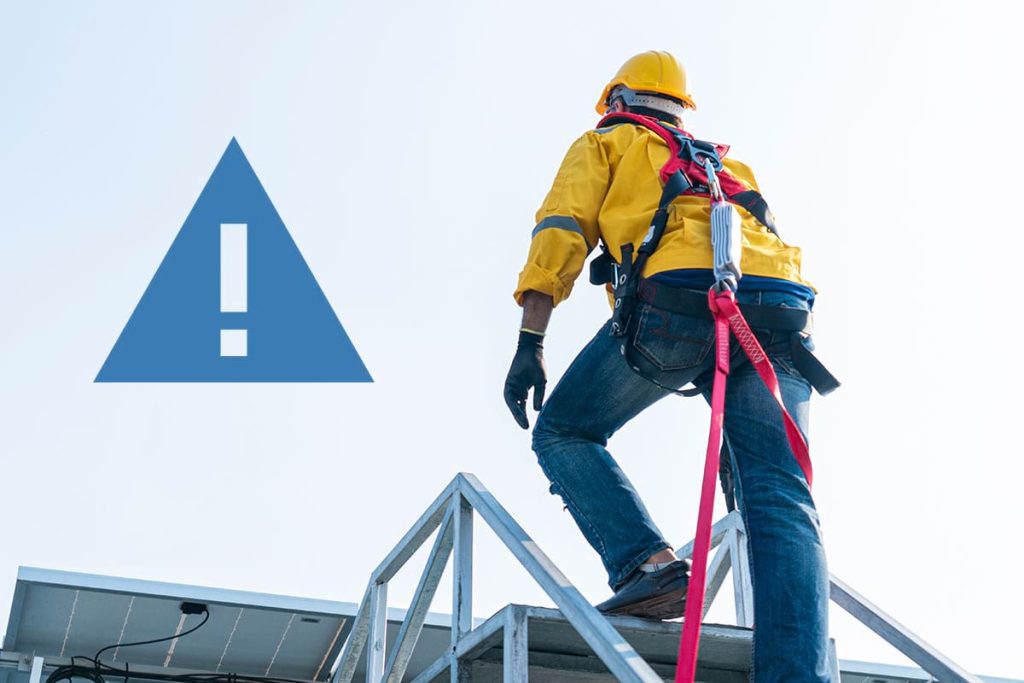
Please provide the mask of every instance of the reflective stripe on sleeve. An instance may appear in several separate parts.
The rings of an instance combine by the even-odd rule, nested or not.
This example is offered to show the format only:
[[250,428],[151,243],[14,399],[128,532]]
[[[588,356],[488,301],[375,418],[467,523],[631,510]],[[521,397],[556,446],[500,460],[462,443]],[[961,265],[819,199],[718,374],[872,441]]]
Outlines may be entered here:
[[588,251],[592,249],[587,240],[585,234],[579,224],[574,218],[567,216],[549,216],[536,225],[532,233],[531,237],[535,237],[542,231],[546,229],[554,228],[566,230],[579,234],[587,245]]

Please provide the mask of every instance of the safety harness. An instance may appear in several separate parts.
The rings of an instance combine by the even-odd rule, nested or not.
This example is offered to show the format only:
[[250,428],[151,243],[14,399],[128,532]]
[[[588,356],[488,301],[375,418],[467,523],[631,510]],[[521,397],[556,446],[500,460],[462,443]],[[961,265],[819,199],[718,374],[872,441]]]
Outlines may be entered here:
[[[840,385],[802,343],[810,329],[811,317],[808,311],[765,306],[739,306],[734,295],[741,275],[739,255],[739,219],[732,205],[742,206],[771,231],[775,232],[774,222],[763,197],[731,176],[723,167],[721,160],[729,148],[697,140],[683,131],[669,128],[651,117],[618,112],[602,119],[598,127],[628,122],[645,127],[661,137],[671,149],[670,161],[659,171],[664,188],[649,229],[634,258],[631,242],[621,246],[621,264],[615,264],[605,250],[606,265],[591,268],[591,281],[597,284],[613,283],[615,299],[611,328],[612,336],[626,336],[637,297],[655,307],[688,315],[713,318],[715,330],[714,371],[711,390],[712,412],[693,553],[692,572],[688,587],[675,679],[676,683],[690,683],[694,681],[704,603],[707,565],[724,424],[726,385],[731,363],[730,342],[732,335],[780,408],[789,445],[809,487],[814,479],[807,443],[785,405],[773,366],[750,326],[749,317],[755,327],[791,331],[793,359],[801,373],[824,395]],[[664,234],[671,202],[683,193],[708,195],[711,203],[711,230],[715,284],[705,297],[691,290],[661,287],[641,278],[643,268]],[[647,378],[669,391],[693,395],[695,391],[680,392]],[[602,277],[600,270],[610,264],[610,276]],[[630,344],[623,343],[624,354]]]
[[[625,336],[638,299],[658,308],[685,315],[706,318],[711,317],[705,297],[690,290],[658,284],[641,277],[650,256],[658,247],[666,229],[670,204],[681,195],[706,196],[711,199],[713,243],[715,251],[714,268],[716,279],[730,269],[737,281],[740,276],[739,259],[723,259],[723,251],[739,245],[739,217],[731,214],[732,205],[744,208],[772,233],[777,234],[774,218],[763,196],[734,177],[724,167],[721,160],[729,150],[729,146],[694,139],[688,132],[667,126],[653,117],[621,112],[603,117],[597,128],[623,124],[633,124],[646,128],[664,140],[670,151],[669,159],[659,172],[663,191],[645,237],[635,252],[631,241],[620,246],[621,262],[616,262],[606,247],[590,264],[590,282],[596,285],[611,284],[614,298],[610,332],[615,337]],[[839,387],[839,382],[813,354],[807,346],[813,319],[810,311],[744,304],[739,307],[755,328],[790,332],[790,348],[794,365],[819,393],[825,395]],[[700,395],[706,387],[701,385],[679,391],[644,376],[668,392],[684,396]],[[642,372],[633,362],[628,363],[634,371]],[[622,348],[629,362],[628,344]]]

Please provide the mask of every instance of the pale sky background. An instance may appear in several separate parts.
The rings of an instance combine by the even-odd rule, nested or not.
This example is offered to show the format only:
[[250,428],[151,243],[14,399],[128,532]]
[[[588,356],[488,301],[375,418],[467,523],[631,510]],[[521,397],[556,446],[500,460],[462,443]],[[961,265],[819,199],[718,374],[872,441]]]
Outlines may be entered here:
[[[3,2],[0,6],[0,317],[0,476],[6,521],[0,552],[0,623],[5,623],[18,564],[351,601],[360,599],[370,571],[458,470],[475,472],[582,591],[596,602],[608,595],[601,565],[547,486],[528,444],[501,401],[501,386],[514,349],[519,311],[510,296],[528,245],[534,214],[568,145],[597,120],[592,104],[624,58],[646,49],[671,49],[685,62],[699,109],[685,123],[699,137],[732,143],[732,155],[752,165],[786,239],[805,248],[805,274],[819,287],[816,339],[821,356],[846,384],[837,394],[813,402],[811,436],[816,488],[831,570],[955,660],[978,673],[1024,677],[1020,478],[1022,473],[1016,284],[1024,236],[1020,213],[1022,5],[1016,2],[804,2],[216,2]],[[232,135],[245,152],[374,377],[373,385],[99,385],[92,381]],[[680,543],[692,536],[709,412],[702,401],[663,400],[621,432],[611,446],[667,535]],[[481,524],[477,535],[476,614],[484,618],[509,601],[548,603]],[[581,280],[572,298],[557,310],[546,347],[550,377],[555,380],[608,314],[603,294]],[[901,663],[898,653],[834,609],[832,631],[841,658]],[[411,565],[392,586],[391,606],[406,606],[420,569]],[[446,591],[433,609],[450,610]],[[727,603],[712,616],[729,619]]]

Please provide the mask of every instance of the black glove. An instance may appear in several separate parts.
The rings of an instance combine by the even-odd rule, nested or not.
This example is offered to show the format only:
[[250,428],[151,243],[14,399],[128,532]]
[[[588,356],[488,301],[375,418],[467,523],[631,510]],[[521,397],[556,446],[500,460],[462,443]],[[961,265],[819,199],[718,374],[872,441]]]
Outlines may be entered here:
[[508,373],[504,388],[504,398],[516,421],[524,429],[530,428],[526,412],[526,402],[529,389],[534,388],[533,408],[539,412],[543,403],[546,381],[546,372],[543,359],[543,336],[521,330],[517,350]]

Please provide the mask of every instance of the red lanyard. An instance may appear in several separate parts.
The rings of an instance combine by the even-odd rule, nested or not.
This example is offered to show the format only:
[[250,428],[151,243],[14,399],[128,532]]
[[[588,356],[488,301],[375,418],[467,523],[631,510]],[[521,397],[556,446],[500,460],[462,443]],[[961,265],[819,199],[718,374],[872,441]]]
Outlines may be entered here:
[[690,683],[694,681],[704,603],[707,566],[716,489],[725,406],[726,382],[730,364],[730,330],[781,409],[789,444],[809,486],[813,479],[808,447],[794,420],[785,407],[774,368],[740,311],[732,291],[724,286],[721,291],[709,291],[709,306],[715,318],[715,370],[711,403],[712,416],[703,477],[692,561],[692,572],[687,590],[685,612],[675,678],[675,683]]

